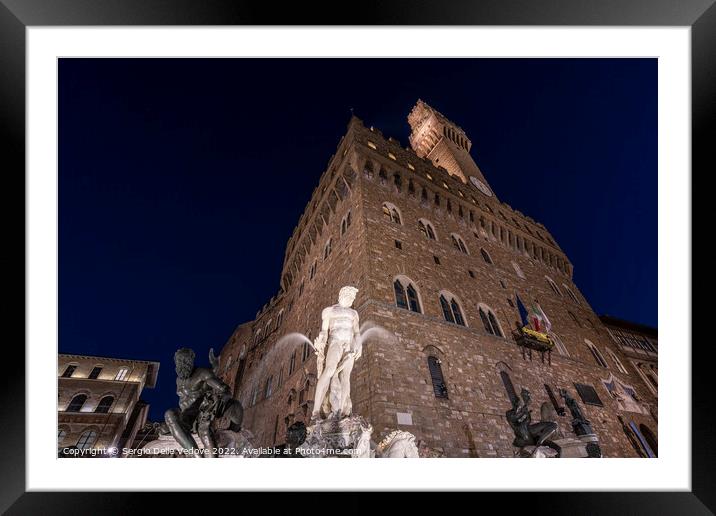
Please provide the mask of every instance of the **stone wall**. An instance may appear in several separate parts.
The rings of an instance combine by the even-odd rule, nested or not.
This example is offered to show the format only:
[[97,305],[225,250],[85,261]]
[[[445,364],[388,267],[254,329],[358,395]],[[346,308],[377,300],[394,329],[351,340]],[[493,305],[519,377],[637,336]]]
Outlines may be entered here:
[[[274,346],[280,336],[297,331],[314,339],[319,330],[321,309],[336,302],[339,288],[351,284],[360,289],[354,305],[364,323],[370,321],[394,333],[395,339],[369,339],[352,375],[353,410],[373,423],[376,443],[395,427],[415,433],[419,444],[451,457],[511,457],[513,434],[504,417],[510,405],[499,371],[507,371],[518,393],[523,386],[532,392],[533,421],[538,421],[540,404],[549,400],[544,384],[549,385],[563,406],[558,390],[563,387],[577,400],[599,438],[605,457],[637,456],[617,416],[649,427],[657,435],[657,423],[647,407],[656,408],[656,400],[572,281],[571,264],[544,226],[466,184],[399,145],[353,119],[287,247],[282,290],[258,315],[256,320],[239,327],[222,351],[222,361],[245,352],[247,367],[237,388],[246,409],[245,424],[263,445],[282,443],[286,425],[310,417],[315,381],[315,359],[311,353],[302,361],[302,345]],[[568,353],[551,352],[551,364],[537,352],[525,357],[510,335],[520,319],[515,303],[515,294],[526,304],[539,303]],[[622,411],[602,381],[616,378],[635,390],[642,413]],[[396,276],[412,282],[420,297],[421,314],[397,307],[393,286]],[[436,398],[426,362],[429,355],[439,357],[449,398]],[[440,295],[455,296],[466,326],[445,321],[439,300]],[[593,386],[604,407],[584,404],[575,390],[574,382]],[[490,335],[480,317],[479,309],[493,311],[503,336]],[[341,177],[350,177],[351,187],[329,210],[331,195]],[[429,219],[438,238],[430,241],[418,228],[417,219]],[[399,209],[400,224],[386,218],[382,206],[387,202]],[[239,366],[237,360],[225,366],[225,380],[233,386]],[[451,237],[455,233],[464,241],[467,255],[454,247]],[[571,435],[569,411],[559,422],[564,434]],[[352,221],[346,233],[341,235],[341,221],[350,209]],[[607,368],[598,363],[586,341],[599,350]],[[291,353],[297,353],[295,370],[288,375]],[[273,377],[270,397],[264,397],[267,377]],[[325,243],[332,238],[332,253],[324,259]],[[280,327],[272,328],[279,312],[283,310]],[[627,368],[622,372],[607,349]],[[481,248],[493,262],[486,263]],[[550,285],[547,276],[555,283],[557,292]],[[254,388],[259,391],[253,404]]]

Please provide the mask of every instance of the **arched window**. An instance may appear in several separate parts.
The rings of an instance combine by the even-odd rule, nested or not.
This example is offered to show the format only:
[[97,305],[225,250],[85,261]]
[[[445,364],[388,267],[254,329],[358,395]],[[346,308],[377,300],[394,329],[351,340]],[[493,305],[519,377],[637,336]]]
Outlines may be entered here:
[[554,343],[557,350],[559,354],[565,356],[570,356],[564,344],[559,336],[552,332],[550,332],[549,335]]
[[330,256],[332,249],[332,240],[333,239],[329,238],[324,248],[324,260],[325,260]]
[[403,308],[418,313],[422,313],[420,299],[416,287],[412,281],[405,277],[399,277],[394,280],[394,289],[396,304],[399,308]]
[[438,398],[448,398],[448,390],[446,385],[444,379],[441,367],[441,361],[436,357],[432,355],[428,357],[428,365],[432,383],[435,396]]
[[578,327],[582,327],[582,326],[575,314],[570,311],[567,311],[567,312],[570,317]]
[[296,363],[296,351],[294,350],[290,358],[288,370],[288,374],[290,375],[294,372]]
[[309,273],[309,278],[311,281],[314,277],[316,272],[317,263],[314,259],[313,265],[312,263]]
[[90,379],[97,379],[99,375],[102,370],[102,366],[95,366],[91,371],[88,377]]
[[596,361],[600,366],[604,368],[609,368],[603,356],[592,342],[586,339],[585,338],[585,342],[589,348]]
[[114,401],[114,396],[104,396],[100,401],[95,410],[96,413],[108,413],[110,408]]
[[525,276],[523,272],[519,266],[516,262],[512,261],[512,265],[518,277],[525,279]]
[[607,352],[608,353],[620,372],[624,374],[629,374],[623,364],[612,350],[608,348],[606,348]]
[[276,327],[277,329],[281,326],[282,322],[283,315],[284,313],[284,309],[281,309],[278,314],[277,317]]
[[62,374],[61,376],[65,378],[73,377],[72,376],[77,367],[77,365],[68,365],[65,370]]
[[563,287],[565,288],[567,292],[570,297],[575,303],[576,304],[580,305],[581,304],[580,302],[574,293],[567,285],[563,283]]
[[434,229],[432,225],[429,220],[423,219],[418,219],[418,228],[421,233],[427,238],[431,240],[436,240],[436,234]]
[[656,437],[649,427],[644,424],[640,424],[639,428],[647,443],[653,452],[655,456],[658,456],[658,445]]
[[453,233],[452,235],[451,233],[451,239],[454,247],[459,251],[465,254],[469,254],[464,242],[462,238],[458,235]]
[[264,398],[268,398],[272,395],[273,389],[273,376],[269,376],[266,381],[265,385],[264,394]]
[[383,204],[383,215],[386,220],[398,224],[402,224],[400,214],[398,209],[392,204],[387,202]]
[[496,317],[491,309],[485,305],[479,305],[479,314],[482,322],[485,329],[489,334],[494,335],[499,337],[503,337],[504,335],[498,322]]
[[480,252],[485,262],[489,264],[493,264],[493,262],[488,252],[483,248],[481,248]]
[[550,287],[554,292],[560,296],[562,296],[561,292],[554,281],[550,278],[548,276],[544,276],[547,281]]
[[348,227],[350,227],[351,223],[351,213],[349,210],[348,212],[344,217],[341,222],[341,236],[345,234],[347,231]]
[[80,412],[83,406],[87,399],[87,395],[83,394],[79,394],[74,396],[68,406],[66,410],[68,412]]
[[76,445],[79,450],[84,450],[92,448],[97,438],[97,432],[93,430],[85,430],[80,436],[78,440]]
[[129,373],[129,368],[125,367],[121,367],[118,371],[115,377],[116,382],[117,381],[122,381],[126,380]]
[[445,320],[462,326],[466,326],[460,305],[456,298],[451,294],[447,292],[441,294],[439,299]]

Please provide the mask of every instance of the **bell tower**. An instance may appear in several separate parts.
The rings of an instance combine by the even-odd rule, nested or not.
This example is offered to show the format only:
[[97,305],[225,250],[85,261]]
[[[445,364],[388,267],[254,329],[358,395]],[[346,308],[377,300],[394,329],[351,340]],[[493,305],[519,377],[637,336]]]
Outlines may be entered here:
[[452,175],[466,183],[469,181],[485,195],[492,196],[492,192],[479,168],[470,155],[471,141],[462,129],[439,112],[419,99],[408,116],[411,132],[409,139],[411,146],[418,156],[428,158],[437,166],[442,166]]

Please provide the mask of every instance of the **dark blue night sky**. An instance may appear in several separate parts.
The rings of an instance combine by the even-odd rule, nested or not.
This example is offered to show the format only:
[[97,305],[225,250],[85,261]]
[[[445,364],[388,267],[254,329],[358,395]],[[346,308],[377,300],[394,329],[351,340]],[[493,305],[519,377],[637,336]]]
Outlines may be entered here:
[[405,116],[420,97],[465,129],[473,143],[472,154],[499,198],[546,226],[575,265],[575,281],[597,312],[657,326],[657,61],[653,59],[206,59],[61,59],[59,69],[59,352],[161,361],[158,388],[144,392],[155,419],[176,402],[172,356],[178,346],[194,347],[203,366],[209,346],[219,351],[237,324],[253,318],[258,308],[277,292],[285,245],[347,125],[352,107],[356,115],[407,145],[409,129]]

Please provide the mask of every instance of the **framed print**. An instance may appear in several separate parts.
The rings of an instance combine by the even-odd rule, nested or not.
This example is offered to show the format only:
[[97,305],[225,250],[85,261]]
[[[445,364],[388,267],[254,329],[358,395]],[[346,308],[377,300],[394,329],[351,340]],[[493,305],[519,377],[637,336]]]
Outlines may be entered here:
[[709,2],[628,2],[618,7],[547,2],[413,7],[356,5],[350,16],[319,9],[271,11],[252,3],[219,3],[207,8],[179,1],[170,11],[162,3],[2,2],[2,96],[9,167],[24,194],[25,304],[25,368],[15,354],[4,396],[11,447],[4,463],[3,507],[20,515],[52,504],[59,513],[82,504],[90,513],[137,510],[147,502],[129,491],[539,491],[516,499],[532,511],[536,500],[552,512],[709,513],[714,507],[704,351],[691,338],[691,176],[709,160],[706,132],[713,121],[715,7]]

